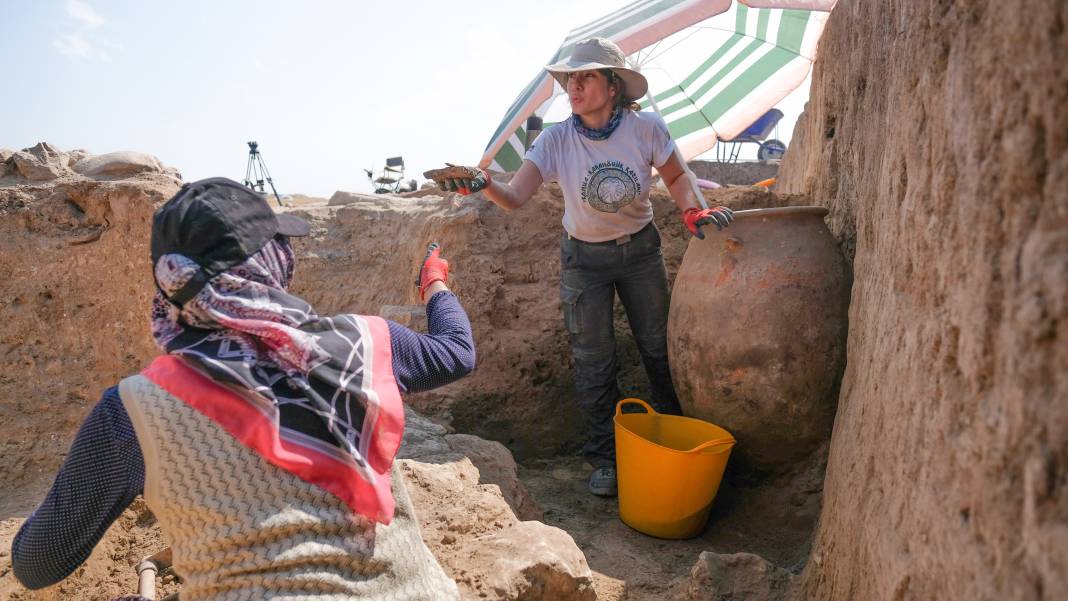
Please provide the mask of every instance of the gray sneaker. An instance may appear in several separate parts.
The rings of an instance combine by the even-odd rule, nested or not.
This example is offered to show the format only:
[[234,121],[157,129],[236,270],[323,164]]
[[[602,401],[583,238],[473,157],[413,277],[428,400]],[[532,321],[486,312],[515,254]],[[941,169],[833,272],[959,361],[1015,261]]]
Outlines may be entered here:
[[594,469],[591,474],[588,485],[590,492],[594,495],[604,497],[613,497],[617,496],[617,480],[615,467],[602,467]]

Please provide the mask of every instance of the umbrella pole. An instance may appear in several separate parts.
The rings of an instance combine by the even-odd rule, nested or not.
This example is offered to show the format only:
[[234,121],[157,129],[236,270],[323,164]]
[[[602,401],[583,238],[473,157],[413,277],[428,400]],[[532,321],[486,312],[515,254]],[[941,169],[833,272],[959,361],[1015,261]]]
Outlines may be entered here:
[[[696,177],[689,167],[681,152],[676,144],[674,148],[674,154],[678,157],[684,173],[688,180],[698,202],[703,209],[708,209],[708,205],[702,191],[698,185]],[[659,108],[651,89],[647,90],[647,96],[654,111],[663,118],[663,116]],[[631,68],[638,70],[638,66],[631,62]]]

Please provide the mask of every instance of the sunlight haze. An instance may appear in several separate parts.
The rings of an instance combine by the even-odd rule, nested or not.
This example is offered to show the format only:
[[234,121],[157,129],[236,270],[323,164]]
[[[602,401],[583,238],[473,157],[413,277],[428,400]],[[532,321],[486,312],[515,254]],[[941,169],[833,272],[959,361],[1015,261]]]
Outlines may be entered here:
[[[422,172],[446,162],[475,165],[508,106],[553,54],[569,30],[628,4],[619,0],[516,2],[220,2],[147,3],[124,0],[66,1],[0,3],[0,48],[8,60],[0,124],[0,148],[21,149],[45,140],[64,150],[84,148],[96,154],[125,149],[146,152],[179,169],[187,181],[220,174],[242,180],[248,157],[247,140],[256,140],[279,192],[329,196],[336,190],[372,191],[363,169],[380,169],[386,157],[404,156],[407,177],[423,181]],[[786,141],[807,94],[807,83],[779,106],[786,114],[777,137]]]

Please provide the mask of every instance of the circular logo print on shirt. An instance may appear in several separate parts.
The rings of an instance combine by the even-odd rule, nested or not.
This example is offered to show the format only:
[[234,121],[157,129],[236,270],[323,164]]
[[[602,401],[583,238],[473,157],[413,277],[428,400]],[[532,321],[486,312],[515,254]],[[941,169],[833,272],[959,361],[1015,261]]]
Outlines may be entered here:
[[592,166],[588,172],[582,184],[581,193],[582,200],[598,211],[604,212],[615,213],[635,200],[640,192],[640,183],[635,172],[618,161],[606,161]]

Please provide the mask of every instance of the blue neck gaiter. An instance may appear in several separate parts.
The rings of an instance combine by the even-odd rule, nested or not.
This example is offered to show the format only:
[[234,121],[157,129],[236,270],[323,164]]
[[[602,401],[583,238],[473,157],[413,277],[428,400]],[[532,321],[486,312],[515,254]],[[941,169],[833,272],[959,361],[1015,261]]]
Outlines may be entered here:
[[591,128],[584,126],[579,115],[572,113],[571,120],[576,131],[587,138],[593,140],[607,140],[621,122],[623,115],[623,109],[618,107],[614,111],[607,124],[602,128]]

